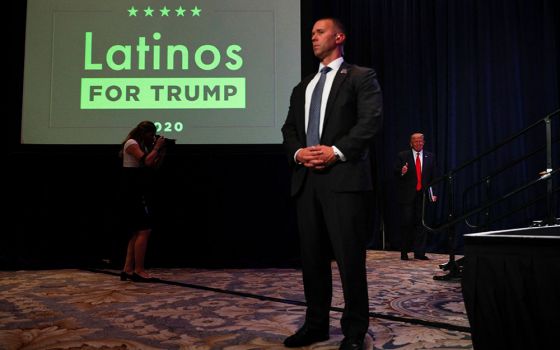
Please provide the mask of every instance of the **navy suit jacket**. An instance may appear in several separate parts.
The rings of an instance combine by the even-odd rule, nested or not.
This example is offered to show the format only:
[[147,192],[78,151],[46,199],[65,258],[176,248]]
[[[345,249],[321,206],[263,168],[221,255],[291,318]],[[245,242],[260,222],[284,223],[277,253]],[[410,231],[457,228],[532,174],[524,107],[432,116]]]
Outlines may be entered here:
[[[323,171],[324,175],[329,177],[329,185],[332,190],[339,192],[373,190],[369,147],[382,125],[382,94],[373,69],[361,67],[344,62],[337,72],[332,85],[327,102],[320,144],[330,146],[335,146],[346,156],[346,162],[339,161]],[[293,169],[291,193],[294,197],[299,192],[304,182],[309,169],[295,162],[293,157],[298,149],[306,147],[305,112],[305,91],[307,86],[316,74],[312,74],[300,82],[292,91],[288,115],[282,130],[284,141],[284,145]]]
[[[398,153],[397,160],[394,167],[397,180],[397,199],[399,203],[410,203],[414,201],[416,193],[416,188],[417,182],[415,160],[412,149],[409,149]],[[436,177],[436,163],[434,154],[423,150],[422,181],[422,190]],[[401,175],[402,167],[408,162],[408,170],[405,175]]]

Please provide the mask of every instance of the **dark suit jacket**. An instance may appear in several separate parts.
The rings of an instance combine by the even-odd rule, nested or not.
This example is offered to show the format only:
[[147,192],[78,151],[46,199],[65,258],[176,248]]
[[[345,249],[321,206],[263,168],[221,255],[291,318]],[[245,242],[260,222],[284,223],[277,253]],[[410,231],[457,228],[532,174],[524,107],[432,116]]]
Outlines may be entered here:
[[[412,148],[398,153],[397,160],[394,167],[397,180],[397,201],[400,203],[410,203],[414,201],[416,193],[416,186],[417,182],[416,173],[415,159],[412,152]],[[423,150],[422,182],[423,190],[435,177],[436,167],[436,163],[434,154]],[[405,175],[401,175],[401,170],[405,163],[408,163],[408,170]]]
[[[324,171],[329,178],[329,184],[333,191],[365,191],[373,189],[372,181],[369,146],[382,125],[382,99],[381,90],[376,78],[376,72],[371,69],[348,64],[344,62],[337,72],[332,85],[327,103],[320,144],[330,146],[336,146],[344,155],[347,161],[343,162],[339,161]],[[282,130],[284,141],[284,145],[293,168],[291,195],[295,196],[301,188],[309,169],[299,164],[295,164],[293,157],[298,149],[306,147],[305,112],[305,89],[315,74],[307,77],[293,89],[290,101],[290,106],[287,118]]]

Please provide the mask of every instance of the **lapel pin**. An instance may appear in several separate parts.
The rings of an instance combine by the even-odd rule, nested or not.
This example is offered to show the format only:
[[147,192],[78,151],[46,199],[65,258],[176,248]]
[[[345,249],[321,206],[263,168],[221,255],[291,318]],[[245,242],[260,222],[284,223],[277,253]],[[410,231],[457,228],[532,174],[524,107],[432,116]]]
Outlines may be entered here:
[[345,68],[341,70],[340,73],[341,74],[347,74],[347,69]]

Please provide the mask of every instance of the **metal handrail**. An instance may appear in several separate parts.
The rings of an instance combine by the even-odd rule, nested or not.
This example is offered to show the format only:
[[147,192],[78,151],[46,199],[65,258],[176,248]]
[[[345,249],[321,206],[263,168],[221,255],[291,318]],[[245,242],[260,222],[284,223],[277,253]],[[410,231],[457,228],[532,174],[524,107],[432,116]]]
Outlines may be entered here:
[[[463,207],[466,207],[467,198],[467,194],[474,189],[479,186],[485,183],[487,187],[489,187],[492,179],[496,177],[505,171],[520,163],[525,160],[530,158],[541,151],[547,147],[547,145],[544,145],[528,153],[524,156],[507,163],[490,174],[484,177],[480,180],[474,183],[463,191],[463,197],[462,199]],[[479,228],[482,226],[471,224],[467,217],[464,222],[471,228]],[[560,142],[560,138],[556,138],[555,140],[551,140],[553,144]],[[496,223],[496,220],[491,221]],[[487,223],[486,226],[487,226],[491,223]],[[512,213],[516,211],[512,211]]]
[[[529,207],[539,202],[544,199],[548,196],[548,193],[545,193],[536,197],[535,199],[526,203],[525,204],[513,209],[507,213],[495,218],[492,220],[486,223],[486,227],[487,226],[494,223],[499,221],[511,215],[516,212],[520,211]],[[481,227],[482,226],[472,225],[466,220],[466,224],[471,228],[472,228],[476,229]],[[552,193],[560,192],[560,186],[553,189]]]
[[543,181],[549,181],[553,174],[560,173],[560,168],[558,168],[545,175],[533,180],[526,184],[519,187],[505,195],[501,197],[483,205],[457,217],[454,217],[454,219],[443,224],[435,229],[428,227],[425,223],[424,216],[423,214],[423,223],[425,227],[432,231],[439,231],[447,229],[453,226],[459,222],[471,216],[502,202],[516,194],[525,190]]
[[[534,150],[522,157],[514,160],[510,162],[499,168],[490,174],[485,176],[480,180],[474,183],[465,189],[464,192],[467,192],[482,184],[488,180],[495,177],[501,173],[529,158],[541,151],[548,146],[544,145]],[[554,144],[560,142],[560,138],[556,138],[556,139],[551,142]]]
[[[560,168],[552,169],[552,137],[551,124],[552,118],[560,115],[560,108],[545,117],[513,135],[507,138],[493,147],[480,154],[476,157],[466,162],[429,183],[424,189],[422,212],[422,224],[428,230],[434,232],[442,231],[453,227],[461,221],[466,219],[471,216],[489,208],[534,185],[543,181],[547,181],[547,197],[546,195],[548,216],[547,221],[551,224],[555,222],[554,211],[554,203],[552,199],[553,190],[552,181],[552,175],[559,172]],[[546,165],[546,174],[523,185],[498,199],[485,204],[457,217],[454,211],[454,197],[453,184],[456,174],[463,169],[472,164],[477,162],[484,157],[494,152],[498,149],[525,134],[541,124],[545,123],[547,160]],[[431,227],[427,224],[425,219],[427,191],[433,186],[447,180],[449,191],[448,199],[449,201],[449,209],[448,220],[437,227]],[[499,173],[518,163],[515,162],[500,170]],[[490,176],[484,176],[478,183],[486,181]],[[521,159],[525,160],[528,156]]]

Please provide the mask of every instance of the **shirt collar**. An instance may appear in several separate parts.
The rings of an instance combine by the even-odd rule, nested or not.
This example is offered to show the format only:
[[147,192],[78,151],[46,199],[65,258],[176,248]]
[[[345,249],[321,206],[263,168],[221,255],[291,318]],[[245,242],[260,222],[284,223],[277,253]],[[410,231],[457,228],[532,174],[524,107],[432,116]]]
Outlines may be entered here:
[[[343,57],[340,57],[336,59],[328,64],[327,66],[331,68],[333,72],[334,71],[337,71],[340,67],[344,61]],[[326,66],[321,63],[320,63],[318,72],[319,71],[320,72],[323,67],[325,67]]]

